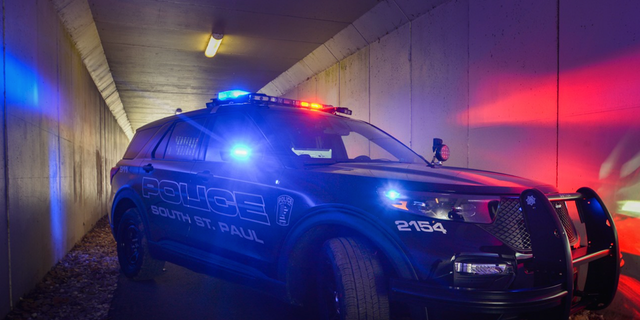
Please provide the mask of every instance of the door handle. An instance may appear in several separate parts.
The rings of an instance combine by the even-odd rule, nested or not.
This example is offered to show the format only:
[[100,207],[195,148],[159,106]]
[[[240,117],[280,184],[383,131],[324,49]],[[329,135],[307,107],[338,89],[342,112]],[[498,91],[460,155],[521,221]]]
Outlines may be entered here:
[[206,181],[212,178],[213,178],[213,174],[208,170],[203,171],[199,172],[196,174],[201,180]]
[[147,173],[148,173],[154,170],[154,169],[153,165],[149,163],[149,164],[142,166],[142,169]]

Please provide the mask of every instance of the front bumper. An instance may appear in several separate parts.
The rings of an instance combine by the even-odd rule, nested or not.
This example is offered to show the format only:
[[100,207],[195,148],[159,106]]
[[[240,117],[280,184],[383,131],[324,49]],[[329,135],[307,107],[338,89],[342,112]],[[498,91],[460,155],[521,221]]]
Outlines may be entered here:
[[[527,271],[533,274],[533,283],[531,288],[512,290],[488,290],[441,286],[405,279],[390,279],[390,299],[429,308],[450,309],[458,312],[471,313],[514,315],[538,313],[547,313],[549,319],[567,319],[569,315],[583,309],[602,309],[610,304],[616,292],[620,269],[620,258],[617,235],[612,217],[597,194],[591,189],[583,188],[574,194],[547,196],[535,189],[525,190],[520,196],[520,204],[527,228],[531,236],[531,259]],[[551,202],[555,201],[575,201],[581,222],[585,227],[588,245],[582,248],[580,255],[577,251],[572,252],[562,224]],[[582,272],[581,281],[577,275]]]
[[461,310],[471,313],[511,314],[528,313],[544,309],[554,308],[562,305],[564,299],[568,294],[561,284],[540,288],[524,290],[516,290],[492,291],[469,289],[435,287],[404,279],[390,279],[390,299],[426,307],[438,306],[438,308]]

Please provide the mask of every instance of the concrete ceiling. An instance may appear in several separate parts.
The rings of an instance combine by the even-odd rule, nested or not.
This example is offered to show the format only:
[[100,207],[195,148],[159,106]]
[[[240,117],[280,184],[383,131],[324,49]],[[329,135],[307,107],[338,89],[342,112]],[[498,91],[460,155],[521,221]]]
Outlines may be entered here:
[[[279,0],[275,1],[261,0],[88,0],[88,4],[96,26],[105,55],[126,114],[133,130],[149,122],[174,113],[177,107],[185,111],[201,108],[219,91],[237,88],[253,91],[257,91],[295,64],[376,5],[379,0]],[[206,58],[203,53],[211,32],[224,34],[222,45],[214,58]]]
[[[187,111],[202,108],[217,92],[230,89],[241,89],[266,93],[272,95],[281,95],[307,79],[448,0],[162,0],[51,0],[104,100],[127,136],[131,138],[136,129],[145,124],[174,113],[177,108]],[[205,58],[204,50],[211,33],[222,33],[225,37],[215,58]]]

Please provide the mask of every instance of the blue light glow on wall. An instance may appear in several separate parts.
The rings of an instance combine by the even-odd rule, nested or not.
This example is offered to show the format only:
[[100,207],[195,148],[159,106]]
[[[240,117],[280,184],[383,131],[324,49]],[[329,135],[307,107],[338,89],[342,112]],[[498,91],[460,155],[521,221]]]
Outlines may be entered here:
[[[30,197],[28,207],[44,210],[34,213],[48,222],[49,235],[43,235],[42,245],[50,247],[54,259],[59,259],[65,255],[67,247],[67,216],[63,209],[63,203],[60,187],[59,140],[55,132],[57,126],[62,124],[58,112],[59,101],[57,72],[55,68],[46,69],[48,65],[38,65],[36,59],[13,54],[8,46],[5,53],[6,99],[7,121],[14,121],[18,119],[25,122],[25,128],[29,131],[26,136],[17,132],[6,132],[10,143],[25,143],[29,149],[35,142],[40,148],[37,153],[38,157],[24,159],[20,157],[14,162],[9,161],[8,166],[16,166],[16,179],[22,179],[25,175],[34,180],[25,184],[39,184],[35,181],[48,181],[33,187],[29,192],[35,194],[48,194],[48,197]],[[27,166],[41,166],[44,164],[48,170],[42,175],[40,170],[20,170]],[[36,129],[40,134],[33,134]],[[41,122],[43,118],[50,121]],[[47,207],[49,212],[44,211]]]
[[50,141],[48,163],[49,161],[49,183],[50,205],[50,227],[52,239],[51,238],[55,257],[60,258],[66,254],[66,245],[65,241],[67,232],[65,215],[62,208],[63,199],[62,199],[59,181],[59,161],[57,143],[51,143]]
[[26,64],[14,57],[10,52],[6,52],[5,60],[6,80],[6,91],[7,107],[12,106],[18,106],[30,109],[39,109],[39,78],[34,67]]

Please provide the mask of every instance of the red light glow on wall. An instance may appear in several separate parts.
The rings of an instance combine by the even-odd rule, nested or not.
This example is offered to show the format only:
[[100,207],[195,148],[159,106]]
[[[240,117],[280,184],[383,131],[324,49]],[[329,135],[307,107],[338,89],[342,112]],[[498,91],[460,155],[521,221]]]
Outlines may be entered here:
[[471,166],[484,165],[486,169],[511,173],[556,185],[561,192],[574,192],[581,187],[588,186],[598,192],[615,218],[621,249],[627,263],[622,272],[617,301],[612,308],[617,309],[634,319],[640,319],[640,283],[639,279],[640,243],[640,48],[628,47],[622,51],[610,52],[579,61],[560,60],[559,73],[510,72],[518,69],[506,67],[496,71],[482,65],[484,61],[473,61],[470,70],[492,70],[491,73],[476,72],[474,76],[483,75],[481,80],[470,81],[468,111],[456,114],[458,124],[463,125],[468,121],[470,141],[469,157]]

